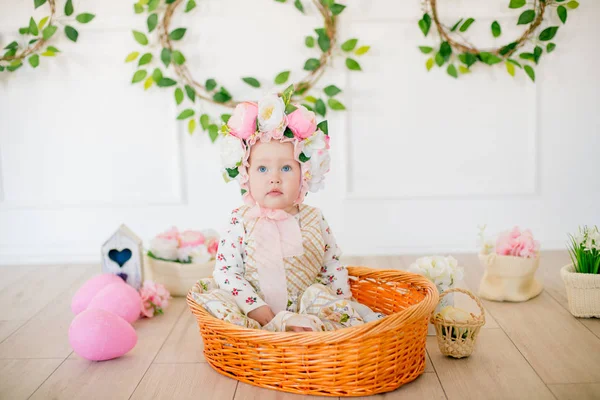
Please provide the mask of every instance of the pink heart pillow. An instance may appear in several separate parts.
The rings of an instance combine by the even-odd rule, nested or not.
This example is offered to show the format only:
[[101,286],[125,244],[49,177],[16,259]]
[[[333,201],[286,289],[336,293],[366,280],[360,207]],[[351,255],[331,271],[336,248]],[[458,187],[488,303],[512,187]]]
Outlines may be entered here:
[[76,316],[71,323],[68,334],[69,336],[69,342],[75,352],[82,357],[92,361],[100,361],[107,360],[119,357],[130,351],[137,344],[137,336],[133,327],[127,321],[115,314],[101,309],[87,309]]

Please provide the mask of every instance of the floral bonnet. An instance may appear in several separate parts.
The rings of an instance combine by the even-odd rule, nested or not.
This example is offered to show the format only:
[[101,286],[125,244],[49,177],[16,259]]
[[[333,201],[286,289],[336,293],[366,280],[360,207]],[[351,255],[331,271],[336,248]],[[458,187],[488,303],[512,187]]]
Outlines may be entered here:
[[251,148],[257,141],[266,142],[274,139],[283,142],[291,142],[294,146],[294,157],[301,165],[301,175],[300,192],[295,204],[301,204],[308,191],[316,192],[324,187],[324,175],[329,171],[330,165],[328,126],[326,121],[317,124],[315,113],[304,106],[291,104],[290,100],[294,89],[291,85],[281,95],[275,94],[266,95],[256,103],[246,102],[238,104],[230,118],[221,128],[220,152],[224,179],[228,182],[236,179],[240,185],[244,202],[249,205],[255,205],[256,203],[249,190],[248,160],[250,155]]

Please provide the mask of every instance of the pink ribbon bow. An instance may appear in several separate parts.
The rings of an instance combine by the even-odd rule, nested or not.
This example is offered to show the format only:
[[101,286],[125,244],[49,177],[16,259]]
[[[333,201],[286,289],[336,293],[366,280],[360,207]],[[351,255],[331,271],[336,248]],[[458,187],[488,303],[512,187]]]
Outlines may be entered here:
[[255,242],[255,250],[254,255],[257,265],[260,287],[266,302],[275,314],[281,311],[285,311],[287,307],[287,284],[283,258],[299,256],[304,252],[300,227],[297,220],[290,214],[281,209],[264,209],[257,205],[247,212],[247,217],[258,219],[254,228]]

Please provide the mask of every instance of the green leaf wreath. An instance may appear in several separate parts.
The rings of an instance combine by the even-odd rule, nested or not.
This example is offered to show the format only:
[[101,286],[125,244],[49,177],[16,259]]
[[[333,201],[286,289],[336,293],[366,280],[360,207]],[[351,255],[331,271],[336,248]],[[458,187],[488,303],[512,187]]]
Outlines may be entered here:
[[[428,46],[419,46],[420,51],[429,56],[425,64],[428,71],[436,65],[441,68],[446,67],[446,72],[454,78],[458,78],[459,74],[466,74],[471,72],[474,65],[479,64],[491,65],[504,64],[507,71],[511,76],[515,76],[516,68],[523,70],[531,80],[535,81],[535,69],[544,53],[549,54],[556,48],[556,44],[552,42],[560,26],[547,26],[542,27],[542,23],[549,13],[555,12],[563,25],[567,22],[568,10],[575,10],[579,5],[578,1],[556,0],[508,0],[510,9],[520,10],[516,25],[527,25],[525,32],[516,40],[496,49],[480,50],[465,41],[460,37],[460,33],[466,32],[472,24],[476,22],[474,18],[462,18],[451,27],[445,26],[440,22],[437,10],[437,0],[424,0],[424,6],[425,12],[418,25],[424,36],[428,35],[432,26],[435,26],[441,41],[438,50]],[[496,38],[502,36],[502,29],[498,21],[493,21],[490,27],[491,34]],[[533,50],[522,50],[528,44],[533,45]]]
[[0,58],[0,72],[13,72],[22,67],[26,60],[32,68],[37,68],[40,64],[40,56],[45,57],[54,57],[61,53],[59,49],[48,44],[59,30],[63,30],[67,38],[74,42],[77,42],[79,34],[78,30],[73,26],[75,22],[82,24],[86,24],[90,22],[95,18],[95,14],[85,13],[75,14],[75,10],[73,5],[72,0],[67,0],[64,6],[64,14],[57,18],[56,7],[56,0],[34,0],[34,7],[37,8],[47,3],[50,9],[50,15],[44,17],[37,22],[32,16],[27,23],[23,27],[19,28],[20,40],[13,41],[3,48],[5,52]]
[[[201,83],[193,78],[184,55],[176,44],[185,39],[187,27],[171,27],[171,19],[178,6],[185,5],[184,12],[191,12],[196,6],[196,0],[139,0],[134,5],[134,13],[146,15],[145,30],[133,30],[133,38],[143,49],[131,52],[124,60],[129,63],[138,62],[131,81],[134,84],[141,83],[146,91],[154,86],[168,90],[172,93],[177,106],[181,107],[177,119],[187,121],[188,132],[192,134],[198,128],[208,133],[211,141],[215,142],[219,131],[218,124],[228,121],[231,115],[226,112],[215,118],[202,111],[203,103],[211,103],[232,109],[239,103],[229,91],[214,78],[210,78]],[[324,25],[302,39],[308,48],[315,49],[319,53],[305,61],[303,68],[306,72],[305,78],[293,85],[294,89],[292,100],[322,116],[326,114],[328,109],[339,111],[347,109],[336,97],[342,90],[334,85],[327,86],[321,91],[315,91],[315,85],[322,76],[332,57],[342,54],[348,69],[354,71],[362,71],[361,64],[355,59],[368,52],[370,47],[359,43],[358,38],[352,38],[337,46],[337,19],[346,7],[331,0],[311,0],[323,18]],[[289,84],[291,70],[285,70],[278,73],[272,80],[275,85]],[[261,88],[261,82],[253,76],[242,76],[242,81],[254,88]],[[293,0],[294,7],[301,13],[305,13],[303,0]],[[147,50],[153,37],[160,44],[159,49],[155,52]],[[287,0],[274,0],[284,4]]]

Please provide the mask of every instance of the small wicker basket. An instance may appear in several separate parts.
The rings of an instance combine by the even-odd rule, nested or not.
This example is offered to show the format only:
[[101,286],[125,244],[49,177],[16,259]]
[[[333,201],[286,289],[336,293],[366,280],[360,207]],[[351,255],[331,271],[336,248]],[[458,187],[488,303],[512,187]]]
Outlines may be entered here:
[[440,300],[446,295],[455,292],[459,292],[467,295],[476,302],[480,310],[480,315],[477,316],[471,313],[471,319],[465,322],[458,322],[445,319],[438,315],[432,315],[430,321],[434,324],[436,331],[436,335],[440,352],[444,355],[456,358],[462,358],[470,356],[474,349],[475,343],[481,327],[485,324],[485,315],[483,307],[479,299],[469,291],[461,288],[455,288],[444,291],[440,296]]
[[391,391],[415,379],[424,372],[427,328],[429,317],[435,308],[439,298],[437,289],[428,279],[420,275],[397,270],[384,270],[361,267],[348,267],[353,295],[361,303],[368,305],[375,311],[385,313],[386,317],[363,325],[329,332],[278,333],[241,327],[216,318],[194,301],[191,291],[187,298],[188,305],[197,319],[204,346],[204,355],[209,364],[218,372],[224,375],[252,385],[293,393],[326,396],[362,396]]

